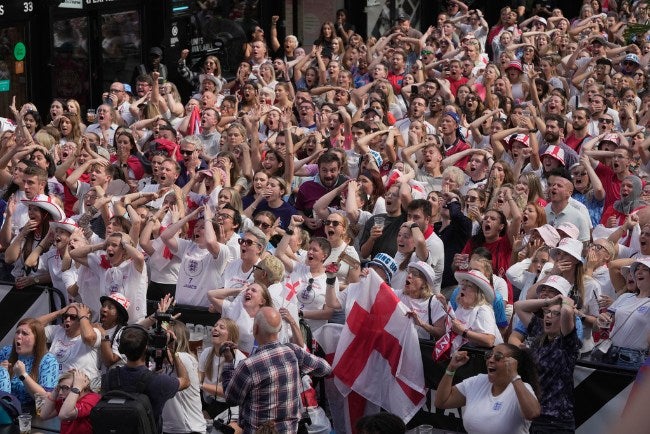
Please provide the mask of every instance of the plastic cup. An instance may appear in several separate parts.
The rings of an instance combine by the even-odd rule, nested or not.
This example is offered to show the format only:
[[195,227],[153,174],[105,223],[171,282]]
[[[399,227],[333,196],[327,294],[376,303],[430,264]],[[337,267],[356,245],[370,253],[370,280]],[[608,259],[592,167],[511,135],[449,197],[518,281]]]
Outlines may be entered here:
[[95,109],[88,109],[87,112],[87,121],[90,123],[95,123],[96,118],[96,114]]
[[31,429],[32,415],[28,413],[25,413],[20,415],[19,414],[18,418],[20,434],[29,434],[31,433]]
[[383,228],[385,224],[385,217],[375,217],[374,220],[374,225],[379,227]]
[[417,429],[417,433],[420,434],[432,434],[433,432],[433,426],[429,425],[420,425]]

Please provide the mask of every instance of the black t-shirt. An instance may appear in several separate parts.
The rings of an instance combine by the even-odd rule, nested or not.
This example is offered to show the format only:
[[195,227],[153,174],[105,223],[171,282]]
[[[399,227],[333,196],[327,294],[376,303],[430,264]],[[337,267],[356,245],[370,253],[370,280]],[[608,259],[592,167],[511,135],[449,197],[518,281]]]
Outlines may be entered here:
[[[379,253],[385,253],[392,257],[394,257],[397,251],[397,236],[402,224],[406,221],[406,213],[402,212],[398,217],[391,217],[386,214],[377,215],[385,218],[384,230],[381,237],[378,238],[375,242],[371,252],[371,257],[375,256]],[[375,223],[375,215],[366,222],[364,227],[362,236],[360,241],[360,245],[363,245],[368,239],[370,235],[370,231]]]

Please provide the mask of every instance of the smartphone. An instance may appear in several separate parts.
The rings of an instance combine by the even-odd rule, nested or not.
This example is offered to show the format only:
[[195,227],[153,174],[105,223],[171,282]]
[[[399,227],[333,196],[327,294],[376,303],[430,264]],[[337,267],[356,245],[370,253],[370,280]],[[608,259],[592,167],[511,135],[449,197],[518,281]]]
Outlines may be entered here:
[[412,85],[411,88],[411,94],[414,95],[418,95],[419,93],[419,86],[415,85]]
[[159,77],[158,80],[158,84],[161,85],[165,83],[165,79],[163,77]]

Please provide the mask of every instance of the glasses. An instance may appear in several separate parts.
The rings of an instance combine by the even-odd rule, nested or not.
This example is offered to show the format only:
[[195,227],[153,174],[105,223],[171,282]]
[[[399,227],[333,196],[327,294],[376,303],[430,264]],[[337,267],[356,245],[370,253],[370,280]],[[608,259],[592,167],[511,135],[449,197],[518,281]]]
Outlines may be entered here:
[[644,74],[640,72],[638,72],[633,75],[635,76],[644,76]]
[[339,221],[328,220],[324,220],[323,223],[324,226],[328,226],[331,225],[335,227],[337,227],[343,223]]
[[64,385],[59,385],[58,388],[61,391],[65,392],[69,392],[70,390],[70,386]]
[[550,310],[547,309],[543,310],[543,316],[549,316],[553,318],[559,317],[561,315],[561,311],[559,310]]
[[571,175],[573,178],[582,177],[587,175],[587,172],[574,172],[576,173],[572,173]]
[[613,124],[613,119],[604,118],[600,118],[597,120],[601,123]]
[[265,272],[267,271],[263,268],[257,265],[253,265],[253,270],[259,270],[263,272]]
[[467,98],[466,96],[466,102],[470,102],[478,100],[477,99],[477,98],[472,96],[468,96]]
[[180,150],[180,153],[183,155],[191,155],[196,151],[192,150]]
[[472,196],[468,195],[466,196],[465,197],[465,201],[470,203],[475,202],[479,200],[479,197],[477,196]]
[[254,225],[258,227],[260,227],[265,230],[271,227],[271,224],[260,221],[254,221]]
[[222,214],[218,214],[218,217],[222,219],[230,219],[234,220],[234,216],[230,215],[226,213],[220,213]]
[[494,357],[495,361],[500,361],[509,356],[502,354],[504,353],[490,351],[485,353],[485,360],[487,361]]
[[589,246],[591,248],[593,248],[599,251],[605,250],[605,247],[599,244],[594,243],[590,243]]
[[315,295],[313,289],[313,285],[314,279],[310,278],[307,285],[300,295],[301,300],[305,301],[305,303],[308,303],[312,301],[315,297]]
[[80,318],[79,317],[78,315],[70,314],[63,314],[62,317],[63,320],[69,319],[72,321],[76,321]]
[[259,246],[259,243],[250,239],[248,239],[240,238],[238,241],[239,245],[244,245],[248,247],[250,247],[254,244],[258,244]]

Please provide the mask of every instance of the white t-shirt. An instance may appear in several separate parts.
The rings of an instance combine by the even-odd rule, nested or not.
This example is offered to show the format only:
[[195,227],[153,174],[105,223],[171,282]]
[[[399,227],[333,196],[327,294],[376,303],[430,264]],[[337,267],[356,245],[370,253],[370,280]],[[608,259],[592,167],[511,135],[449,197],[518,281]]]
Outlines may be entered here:
[[[286,308],[297,323],[299,322],[299,317],[297,301],[295,297],[290,301],[287,301],[283,296],[284,282],[269,285],[268,290],[272,299],[274,308],[278,310],[281,308]],[[287,322],[283,320],[280,332],[278,338],[281,343],[289,343],[293,335],[292,329]]]
[[227,249],[224,245],[220,245],[220,253],[215,257],[210,253],[208,249],[202,249],[196,243],[186,240],[178,239],[178,249],[175,255],[181,259],[181,263],[178,280],[176,288],[176,299],[179,304],[208,307],[207,291],[211,289],[223,287],[223,273],[227,263],[231,259]]
[[237,324],[239,331],[239,341],[238,345],[241,350],[249,355],[252,352],[255,339],[253,335],[253,329],[254,317],[251,317],[242,305],[242,297],[238,296],[234,301],[223,300],[222,313],[222,317],[231,319]]
[[[400,300],[406,305],[407,309],[416,313],[420,320],[424,323],[429,323],[429,298],[419,299],[415,299],[405,294],[401,291],[394,291]],[[444,308],[437,298],[433,297],[431,300],[431,324],[435,324],[440,318],[446,315],[446,312]],[[428,332],[421,327],[415,326],[418,333],[418,337],[421,339],[432,339]]]
[[338,259],[342,252],[344,252],[358,261],[359,257],[357,251],[351,246],[343,242],[340,246],[335,248],[333,247],[329,256],[324,263],[327,265],[334,263],[338,264],[339,268],[336,274],[339,280],[347,281],[347,277],[350,267],[346,262],[340,261]]
[[429,252],[429,256],[425,262],[429,264],[433,269],[435,274],[434,275],[435,279],[433,288],[434,292],[439,293],[441,289],[441,285],[444,268],[444,246],[442,240],[433,231],[426,240],[426,245]]
[[[200,385],[198,373],[198,362],[194,356],[184,352],[177,353],[180,360],[186,368],[190,381],[190,386],[182,391],[178,391],[174,396],[165,403],[162,413],[163,423],[163,432],[172,433],[205,432],[206,428],[206,423],[202,411],[202,405],[200,397]],[[176,376],[177,371],[174,370],[173,373],[169,372],[166,374]]]
[[[497,326],[494,313],[491,306],[486,304],[482,304],[470,309],[465,309],[459,304],[455,312],[456,318],[465,324],[471,331],[488,334],[495,336],[494,346],[504,342]],[[452,352],[458,350],[462,344],[463,338],[459,335],[453,340]]]
[[[100,280],[99,275],[87,266],[73,262],[72,268],[76,267],[77,282],[79,294],[83,303],[87,305],[94,313],[94,318],[98,318],[100,308],[101,308],[100,298],[103,294],[100,293]],[[69,270],[64,273],[65,275],[64,279],[67,280],[71,271]]]
[[225,268],[224,273],[223,271],[224,288],[239,288],[248,283],[254,283],[253,268],[247,271],[242,270],[243,261],[240,259],[234,259]]
[[[304,310],[322,310],[325,304],[326,284],[326,274],[324,273],[317,277],[313,277],[308,266],[301,263],[293,262],[293,270],[288,279],[291,283],[300,282],[297,292],[296,298],[299,309]],[[318,320],[305,318],[305,320],[310,326],[313,332],[328,322],[326,320]],[[335,283],[335,290],[338,294],[339,290],[338,278]],[[311,289],[307,291],[310,279],[312,280]]]
[[52,344],[49,351],[56,358],[59,363],[59,374],[75,369],[83,371],[88,376],[91,381],[98,379],[100,375],[98,368],[99,350],[101,343],[101,335],[98,329],[93,329],[96,335],[95,343],[91,346],[85,344],[82,339],[81,335],[71,338],[66,335],[64,327],[57,325],[50,325],[45,327],[45,334],[47,342]]
[[[466,401],[465,411],[463,411],[463,424],[466,431],[473,434],[492,434],[497,433],[524,434],[528,433],[531,422],[525,419],[521,412],[521,408],[513,385],[509,384],[500,395],[494,397],[491,391],[492,385],[489,381],[487,374],[480,374],[467,379],[456,385],[457,390],[465,397]],[[533,393],[533,389],[528,383],[524,383],[526,389]]]
[[166,248],[164,242],[159,238],[155,238],[151,243],[154,253],[149,257],[148,262],[151,273],[151,281],[162,284],[176,284],[178,280],[180,265],[181,262],[178,256],[172,255],[172,258],[165,257],[164,253]]
[[109,296],[113,293],[118,292],[122,294],[131,302],[127,309],[129,316],[129,322],[134,323],[142,319],[146,316],[146,295],[148,283],[147,270],[143,265],[142,273],[137,271],[134,261],[130,258],[125,260],[117,266],[113,267],[108,265],[106,256],[96,252],[88,254],[87,259],[89,268],[95,271],[99,277],[100,296]]
[[[125,327],[122,327],[115,333],[116,326],[112,327],[112,328],[105,330],[105,335],[107,335],[112,339],[111,346],[112,353],[121,358],[108,368],[103,362],[100,353],[99,356],[99,360],[100,370],[102,374],[108,371],[109,368],[117,367],[125,365],[127,360],[125,355],[121,354],[119,351],[119,347],[120,339]],[[101,348],[101,342],[100,345]]]
[[[51,285],[55,288],[59,290],[65,295],[67,295],[67,288],[70,286],[69,281],[66,281],[61,270],[62,264],[61,258],[56,248],[52,247],[40,256],[38,265],[39,273],[49,273],[52,283]],[[76,275],[76,268],[71,266],[70,271]]]
[[631,293],[626,293],[619,296],[619,297],[608,309],[615,312],[615,322],[614,327],[610,335],[612,337],[613,345],[628,348],[645,350],[648,348],[647,337],[650,332],[650,298],[640,298]]

